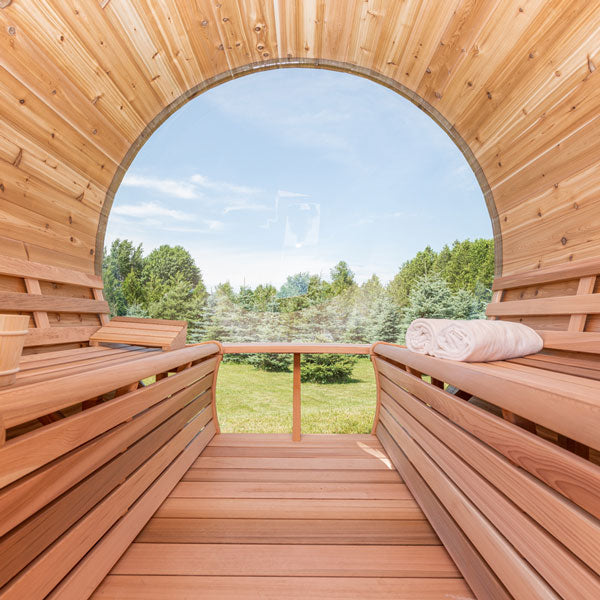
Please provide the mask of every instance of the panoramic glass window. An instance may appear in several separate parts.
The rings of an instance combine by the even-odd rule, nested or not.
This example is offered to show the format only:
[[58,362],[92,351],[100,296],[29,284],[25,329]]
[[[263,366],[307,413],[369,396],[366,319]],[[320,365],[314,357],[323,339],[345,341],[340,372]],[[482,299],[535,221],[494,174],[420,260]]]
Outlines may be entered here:
[[[108,225],[104,270],[105,292],[114,314],[188,320],[188,341],[218,340],[227,343],[258,342],[305,342],[369,344],[375,341],[403,342],[407,325],[416,317],[479,318],[484,314],[493,275],[493,249],[490,220],[478,183],[464,156],[438,124],[403,97],[374,82],[351,75],[322,70],[289,69],[259,73],[221,85],[194,99],[169,118],[141,149],[118,189]],[[366,430],[372,417],[373,385],[370,362],[345,355],[308,355],[303,358],[303,382],[342,383],[350,388],[328,388],[334,394],[354,399],[365,408],[360,427]],[[272,401],[273,386],[252,386],[263,394],[257,397],[243,386],[249,369],[286,374],[291,368],[292,356],[284,354],[228,355],[219,383],[220,397],[239,407],[243,401],[256,412]],[[310,412],[310,387],[304,387],[304,420]],[[345,414],[348,431],[357,424]],[[322,406],[333,410],[327,394]],[[289,406],[277,415],[289,418]],[[275,426],[266,419],[264,431]]]

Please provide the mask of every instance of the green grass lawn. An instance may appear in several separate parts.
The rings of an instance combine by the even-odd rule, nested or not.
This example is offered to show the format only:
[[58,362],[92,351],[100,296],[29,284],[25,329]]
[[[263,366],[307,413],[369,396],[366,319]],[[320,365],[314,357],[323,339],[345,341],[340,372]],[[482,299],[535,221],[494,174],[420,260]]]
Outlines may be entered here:
[[[292,426],[292,373],[271,373],[258,370],[247,364],[222,363],[220,367],[217,388],[217,403],[219,420],[222,432],[269,433],[290,433]],[[372,427],[376,400],[376,389],[371,361],[360,357],[354,369],[352,383],[328,384],[302,383],[302,433],[369,433]]]

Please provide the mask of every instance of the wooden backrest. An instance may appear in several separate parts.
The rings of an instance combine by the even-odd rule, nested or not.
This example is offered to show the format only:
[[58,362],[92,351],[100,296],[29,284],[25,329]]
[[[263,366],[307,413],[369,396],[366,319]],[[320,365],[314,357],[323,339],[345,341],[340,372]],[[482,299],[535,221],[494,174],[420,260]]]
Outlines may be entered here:
[[487,309],[487,316],[494,318],[521,322],[537,330],[543,338],[545,349],[567,353],[600,354],[600,259],[578,261],[525,273],[496,278],[493,285],[493,298]]
[[170,320],[128,317],[115,317],[90,336],[90,345],[94,346],[103,343],[122,343],[140,346],[161,348],[166,351],[181,348],[185,345],[187,332],[187,321],[181,320]]
[[52,349],[70,344],[86,343],[94,332],[102,325],[108,323],[109,307],[102,294],[103,285],[101,277],[69,269],[57,267],[6,256],[0,256],[0,312],[30,315],[30,330],[25,342],[26,353],[43,349]]
[[[399,346],[375,344],[374,361],[378,372],[379,416],[376,433],[403,478],[479,599],[583,599],[600,597],[600,466],[458,397],[444,388],[444,381],[511,411],[525,411],[528,419],[552,426],[557,431],[600,449],[597,411],[593,408],[600,390],[599,383],[558,374],[531,378],[528,371],[493,365],[462,365],[413,353]],[[420,378],[421,373],[431,376],[432,384]],[[560,383],[565,391],[557,391]]]
[[[214,408],[214,385],[220,350],[219,344],[209,343],[166,353],[150,349],[86,348],[28,356],[15,386],[0,391],[0,521],[0,597],[4,599],[88,598],[218,429]],[[157,374],[155,383],[143,387],[138,381]]]

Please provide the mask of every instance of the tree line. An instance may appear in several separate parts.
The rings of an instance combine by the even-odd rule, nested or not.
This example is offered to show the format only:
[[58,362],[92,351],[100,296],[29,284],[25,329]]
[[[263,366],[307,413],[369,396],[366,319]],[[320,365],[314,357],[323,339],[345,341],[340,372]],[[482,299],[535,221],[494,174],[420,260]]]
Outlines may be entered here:
[[[406,329],[412,320],[419,317],[480,319],[490,298],[494,269],[493,241],[485,239],[457,241],[437,252],[428,246],[402,265],[393,279],[385,286],[376,274],[360,285],[349,265],[342,260],[331,270],[328,278],[306,272],[291,274],[279,288],[267,283],[255,287],[243,286],[236,290],[227,280],[207,292],[201,272],[189,252],[180,246],[163,245],[144,256],[142,246],[119,238],[105,251],[103,269],[105,292],[112,315],[188,320],[188,342],[216,339],[223,342],[320,342],[371,343],[375,341],[403,342]],[[303,378],[320,381],[345,379],[352,370],[353,359],[349,357],[314,356],[303,361]],[[250,360],[256,367],[268,370],[287,370],[291,360],[285,355],[259,355],[243,358],[238,356],[235,360]]]

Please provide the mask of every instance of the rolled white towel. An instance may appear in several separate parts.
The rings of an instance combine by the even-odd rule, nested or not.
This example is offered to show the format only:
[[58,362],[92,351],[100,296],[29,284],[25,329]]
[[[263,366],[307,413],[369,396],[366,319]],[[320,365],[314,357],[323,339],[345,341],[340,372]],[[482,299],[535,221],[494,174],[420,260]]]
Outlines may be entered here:
[[440,331],[453,322],[452,320],[444,319],[434,319],[420,318],[413,321],[408,328],[405,337],[407,348],[413,352],[424,354],[430,354],[436,339]]
[[458,361],[471,362],[487,362],[519,357],[539,352],[543,346],[543,340],[534,330],[520,323],[495,320],[455,320],[439,331],[431,352],[436,357]]

